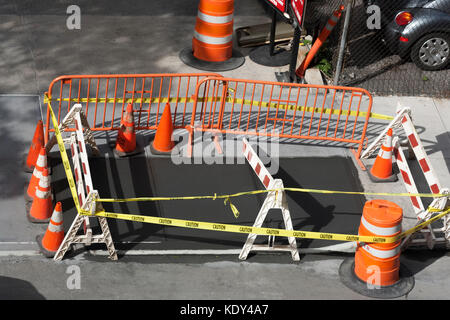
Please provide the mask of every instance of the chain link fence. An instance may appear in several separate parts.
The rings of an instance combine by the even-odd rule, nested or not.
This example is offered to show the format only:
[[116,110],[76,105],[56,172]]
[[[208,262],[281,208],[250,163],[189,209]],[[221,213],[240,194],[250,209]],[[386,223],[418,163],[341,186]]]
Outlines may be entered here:
[[[325,77],[329,84],[362,87],[377,95],[425,96],[444,98],[450,98],[450,63],[441,70],[432,71],[417,67],[418,63],[429,69],[440,60],[445,61],[450,59],[450,0],[308,0],[303,31],[316,38],[334,11],[342,4],[346,7],[340,19],[326,42],[318,53],[310,67],[321,65],[321,71],[325,70]],[[335,80],[339,57],[339,51],[348,7],[350,7],[350,14],[340,76]],[[402,23],[409,22],[407,28],[416,30],[410,34],[405,34],[412,39],[400,41],[400,32],[406,26],[399,26],[395,21],[397,14],[403,11],[411,12],[411,15],[403,14],[397,22]],[[398,47],[409,47],[401,55],[396,51]]]

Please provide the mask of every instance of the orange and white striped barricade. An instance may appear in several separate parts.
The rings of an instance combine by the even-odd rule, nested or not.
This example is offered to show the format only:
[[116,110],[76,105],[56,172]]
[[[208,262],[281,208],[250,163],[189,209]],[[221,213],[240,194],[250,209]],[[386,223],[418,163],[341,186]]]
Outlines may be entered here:
[[[69,126],[75,126],[74,118],[76,113],[80,113],[81,125],[82,130],[85,141],[89,144],[93,151],[94,155],[99,155],[100,153],[95,141],[90,127],[87,121],[87,119],[82,109],[82,104],[74,104],[72,108],[68,112],[58,127],[61,133],[62,132],[69,130]],[[56,136],[53,134],[51,138],[47,140],[45,146],[47,153],[50,151],[57,142]],[[50,115],[47,118],[47,126],[46,135],[49,131]],[[70,143],[70,137],[62,138],[65,144]]]
[[[87,194],[86,193],[89,189],[93,191],[92,183],[90,175],[87,174],[86,169],[89,173],[89,168],[82,159],[84,153],[79,149],[80,147],[78,146],[79,142],[75,133],[72,133],[71,136],[70,146],[73,166],[74,170],[75,181],[77,188],[77,192],[78,200],[81,206],[85,203]],[[90,221],[88,217],[84,217],[84,232],[86,236],[87,241],[87,245],[89,245],[92,238],[92,230],[90,225]],[[84,176],[87,179],[83,179]],[[81,147],[83,145],[80,143]]]
[[[370,145],[361,156],[361,158],[368,158],[381,144],[389,129],[403,129],[404,132],[418,162],[421,170],[426,180],[431,192],[435,194],[448,194],[448,189],[442,187],[422,144],[421,140],[417,132],[411,119],[411,109],[406,107],[398,111],[395,117],[383,131]],[[430,226],[419,232],[425,234],[425,239],[416,239],[412,240],[413,235],[406,237],[402,244],[402,248],[406,248],[409,245],[421,245],[426,244],[431,250],[436,243],[443,243],[450,246],[450,233],[445,231],[450,229],[450,221],[446,215],[443,219],[444,228],[434,229]],[[394,158],[399,168],[404,183],[408,193],[418,193],[414,180],[408,165],[407,160],[401,148],[398,137],[394,137],[393,141],[394,151]],[[429,219],[432,214],[429,209],[425,210],[420,198],[412,196],[410,198],[419,223]],[[448,197],[444,196],[434,200],[430,206],[438,210],[444,210]],[[435,232],[444,232],[444,237],[436,237]]]
[[[411,172],[404,153],[400,145],[399,139],[396,135],[393,139],[394,157],[399,170],[408,193],[415,194],[419,193],[414,180],[413,176]],[[425,211],[423,203],[420,197],[416,196],[412,196],[410,197],[416,216]]]
[[[282,214],[286,230],[293,230],[293,227],[291,217],[288,206],[285,192],[282,190],[277,191],[269,191],[265,200],[255,220],[254,227],[261,227],[270,209],[280,209]],[[275,245],[275,235],[269,235],[268,244],[266,245],[256,245],[254,242],[257,236],[256,234],[249,234],[238,258],[245,261],[250,251],[290,251],[293,261],[299,261],[300,258],[295,237],[288,237],[289,245]],[[283,181],[280,179],[274,179],[247,140],[248,139],[243,138],[243,154],[249,164],[252,168],[259,179],[267,190],[284,188]]]
[[361,159],[366,159],[370,157],[374,152],[380,148],[390,128],[394,130],[394,133],[396,129],[400,129],[402,126],[402,120],[406,114],[410,116],[411,112],[410,108],[403,108],[402,110],[398,111],[396,115],[392,121],[391,119],[391,121],[375,140],[364,150],[361,155]]
[[[82,171],[90,170],[89,169],[86,150],[85,143],[85,136],[95,154],[100,153],[91,132],[85,116],[81,116],[82,112],[82,107],[80,103],[72,107],[60,125],[59,128],[61,133],[72,125],[75,126],[76,132],[71,134],[69,138],[64,141],[70,145],[72,160],[74,168],[75,181],[77,186],[77,190],[78,200],[81,206],[85,201],[86,195],[84,190],[93,189],[92,184],[90,173],[83,182]],[[88,217],[84,217],[84,231],[87,241],[89,242],[92,236],[92,231]],[[46,145],[46,149],[50,150],[56,142],[56,137],[54,134]],[[80,165],[80,160],[83,163]]]
[[[446,214],[442,219],[442,227],[433,228],[430,224],[427,228],[421,229],[419,233],[413,233],[404,238],[402,245],[402,249],[405,249],[410,246],[421,246],[426,244],[430,250],[433,249],[436,244],[442,244],[449,248],[450,248],[450,224]],[[418,220],[416,225],[428,220],[433,217],[433,215],[442,213],[445,209],[448,201],[449,189],[443,187],[440,192],[445,195],[445,196],[434,199],[427,209],[418,215]],[[424,235],[424,238],[417,238],[418,234]]]
[[[85,216],[83,216],[78,213],[73,222],[54,257],[55,262],[63,259],[65,253],[69,250],[71,245],[77,243],[82,243],[86,245],[89,243],[104,243],[106,246],[111,260],[118,260],[117,254],[109,228],[106,217],[97,217],[101,230],[101,234],[92,235],[90,240],[86,235],[77,235],[77,233],[84,221]],[[102,209],[96,201],[99,197],[97,190],[92,190],[88,195],[82,207],[83,211],[90,211],[93,216],[97,210]]]
[[[409,235],[403,240],[402,249],[405,249],[409,246],[414,246],[426,244],[429,249],[433,249],[436,243],[448,245],[450,237],[447,230],[450,225],[446,215],[443,219],[443,227],[434,229],[431,225],[419,231],[424,237],[423,239],[417,238],[417,233]],[[408,193],[415,194],[419,193],[405,156],[401,148],[398,136],[393,139],[395,160]],[[449,198],[445,197],[435,198],[427,209],[425,209],[421,199],[417,196],[411,196],[410,199],[418,220],[417,224],[430,219],[435,212],[431,212],[429,208],[440,210],[444,209]],[[432,193],[450,194],[448,188],[441,188],[436,176],[433,173],[429,160],[424,151],[417,152],[422,155],[422,162],[418,161],[423,172],[425,167],[427,171],[422,173],[429,175],[428,184]],[[416,149],[421,143],[417,135],[411,138],[415,143]],[[437,237],[436,233],[444,233],[443,237]],[[414,151],[414,146],[412,146]]]
[[[393,140],[394,153],[395,161],[399,169],[403,181],[405,186],[408,193],[413,194],[417,194],[419,193],[415,183],[415,181],[411,172],[404,153],[400,145],[399,138],[395,136]],[[424,207],[423,203],[420,197],[416,196],[411,196],[410,199],[415,213],[420,222],[420,215],[426,211]],[[432,249],[434,246],[436,237],[431,227],[428,226],[420,231],[425,235],[426,242],[429,249]],[[408,244],[410,239],[411,235],[406,237],[402,244],[402,248],[406,248],[406,244]]]
[[198,10],[192,43],[192,47],[186,48],[180,52],[180,58],[184,63],[197,69],[213,71],[225,71],[235,69],[239,67],[244,63],[245,59],[242,54],[233,49],[233,24],[234,0],[200,0]]
[[[415,128],[411,119],[410,113],[406,112],[402,118],[401,123],[410,145],[414,153],[415,157],[432,193],[437,194],[449,194],[449,190],[442,187],[437,175],[432,166],[430,159],[426,153],[420,138]],[[410,245],[421,245],[426,243],[431,250],[436,243],[444,244],[449,247],[450,241],[450,235],[446,231],[450,225],[450,221],[447,215],[442,218],[444,227],[435,229],[434,230],[431,226],[420,232],[425,234],[425,240],[421,239],[415,239],[411,241],[409,237],[404,240],[405,246]],[[439,210],[443,210],[445,207],[449,197],[445,197],[436,198],[429,207]],[[428,220],[433,215],[428,208],[427,210],[419,214],[418,215],[418,223]],[[435,232],[444,232],[444,237],[436,237]]]
[[[86,117],[82,111],[82,104],[75,104],[70,110],[58,128],[62,134],[73,125],[76,132],[72,132],[69,139],[64,138],[63,141],[70,144],[70,146],[75,178],[77,195],[80,206],[83,210],[96,212],[94,211],[99,208],[95,200],[98,196],[98,192],[94,189],[91,176],[86,146],[86,141],[91,146],[94,152],[98,153],[98,148],[92,134]],[[110,259],[117,260],[117,255],[106,218],[102,217],[97,217],[102,233],[94,235],[90,226],[89,216],[83,216],[78,212],[71,226],[65,236],[59,248],[53,257],[56,262],[63,259],[64,255],[73,243],[81,243],[88,245],[95,243],[105,243],[110,255]],[[53,143],[56,143],[56,139],[51,138],[47,144],[50,150]],[[84,222],[84,234],[77,235],[78,230]]]
[[432,193],[440,193],[441,186],[437,177],[433,169],[430,161],[426,153],[419,137],[415,129],[409,114],[405,114],[402,120],[402,126],[408,139],[411,146],[418,162],[429,186]]

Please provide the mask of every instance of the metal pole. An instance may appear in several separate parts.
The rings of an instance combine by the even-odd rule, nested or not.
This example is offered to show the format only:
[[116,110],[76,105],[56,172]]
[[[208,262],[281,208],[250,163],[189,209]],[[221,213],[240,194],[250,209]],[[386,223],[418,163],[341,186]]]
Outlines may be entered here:
[[273,56],[274,54],[275,40],[276,26],[277,14],[275,10],[273,10],[273,14],[271,26],[270,35],[270,48],[269,53],[270,51],[270,56]]
[[351,13],[351,9],[353,5],[354,1],[355,0],[348,0],[346,5],[345,14],[345,18],[342,36],[341,37],[339,52],[337,64],[333,82],[334,85],[337,85],[339,80],[340,74],[342,69],[343,59],[346,44],[349,25]]
[[297,77],[295,73],[296,69],[297,59],[298,54],[299,44],[301,33],[301,27],[297,26],[294,31],[293,43],[292,46],[291,51],[292,49],[291,57],[291,61],[289,70],[289,74],[290,82],[296,82]]

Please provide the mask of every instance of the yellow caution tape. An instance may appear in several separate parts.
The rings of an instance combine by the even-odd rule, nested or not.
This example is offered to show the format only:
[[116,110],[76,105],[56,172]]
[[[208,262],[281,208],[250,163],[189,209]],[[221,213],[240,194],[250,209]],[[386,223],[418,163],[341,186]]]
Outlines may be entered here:
[[296,192],[312,193],[333,194],[359,195],[380,196],[393,196],[412,197],[410,196],[419,197],[430,197],[434,198],[447,197],[450,195],[446,194],[402,193],[391,193],[369,192],[336,191],[336,190],[306,189],[304,188],[277,188],[279,189],[260,190],[248,191],[231,194],[221,195],[213,194],[215,195],[191,196],[165,197],[142,197],[118,199],[110,198],[99,198],[94,201],[99,202],[106,202],[110,203],[121,202],[155,201],[164,201],[185,200],[224,199],[224,204],[229,203],[231,209],[236,219],[239,215],[239,211],[231,202],[230,198],[241,197],[241,196],[261,194],[271,192],[289,191]]
[[78,212],[81,210],[80,204],[79,203],[76,189],[69,161],[67,155],[64,143],[59,129],[58,122],[52,109],[49,102],[48,104],[48,109],[49,107],[52,122],[55,129],[55,134],[61,157],[63,165],[65,171],[69,186],[74,202],[76,208]]
[[224,201],[224,205],[225,205],[229,202],[230,207],[236,219],[237,218],[239,217],[239,212],[237,208],[232,204],[230,199],[228,196]]
[[[188,220],[137,215],[129,214],[113,213],[102,211],[96,213],[92,216],[97,216],[116,219],[171,226],[195,229],[238,233],[264,235],[291,237],[306,239],[316,239],[340,241],[354,241],[368,243],[391,243],[396,242],[407,236],[424,228],[450,212],[450,207],[444,211],[428,220],[396,236],[391,237],[375,236],[366,236],[343,234],[306,231],[302,231],[256,227],[206,222]],[[91,215],[88,211],[81,211],[80,215]]]
[[[450,212],[449,208],[428,220],[394,237],[379,237],[317,232],[254,227],[216,223],[147,216],[113,213],[102,211],[97,212],[93,215],[89,212],[82,209],[80,206],[70,165],[60,131],[59,132],[58,122],[48,100],[47,100],[52,122],[55,129],[55,134],[72,197],[77,211],[81,215],[97,216],[156,224],[198,229],[251,234],[280,236],[313,239],[317,239],[341,241],[355,241],[369,243],[392,243],[398,241],[403,238],[422,229]],[[281,188],[283,189],[263,190],[244,192],[228,195],[200,196],[182,197],[155,197],[139,198],[117,199],[97,199],[98,202],[116,202],[139,201],[177,200],[196,199],[214,199],[223,198],[226,205],[229,202],[234,215],[238,218],[239,213],[234,205],[231,204],[230,198],[245,195],[263,193],[273,191],[277,192],[282,190],[286,191],[351,194],[379,195],[394,196],[409,196],[440,197],[449,195],[437,194],[418,194],[400,193],[396,194],[337,191],[294,188]],[[438,213],[438,209],[431,208],[430,211]]]
[[[426,227],[432,223],[440,219],[446,215],[450,213],[450,207],[446,207],[442,212],[427,220],[404,232],[397,236],[400,238],[402,238],[414,233]],[[427,209],[430,212],[439,212],[442,210],[434,208],[431,207]]]
[[192,196],[158,197],[147,197],[125,198],[120,199],[108,198],[100,198],[95,200],[98,202],[125,202],[148,201],[156,201],[179,200],[219,199],[224,199],[248,195],[252,195],[273,192],[286,191],[310,193],[337,194],[356,195],[383,196],[422,197],[437,198],[450,196],[446,194],[418,193],[393,193],[371,192],[336,191],[336,190],[307,189],[303,188],[277,188],[279,189],[258,190],[241,192],[232,194],[221,195],[213,194],[215,195]]
[[[227,97],[224,102],[269,108],[303,111],[313,113],[317,113],[350,116],[357,116],[366,117],[368,112],[331,109],[318,107],[308,107],[291,104],[284,104],[264,102],[245,99],[239,99]],[[58,101],[81,103],[127,103],[136,103],[141,104],[148,103],[146,104],[155,103],[194,103],[194,98],[178,98],[174,97],[172,98],[107,98],[58,98],[53,100]],[[374,113],[370,113],[368,117],[372,118],[391,121],[394,117],[386,115]],[[221,98],[198,98],[198,102],[206,102],[221,101]],[[47,96],[44,97],[44,102],[51,103],[52,99]]]

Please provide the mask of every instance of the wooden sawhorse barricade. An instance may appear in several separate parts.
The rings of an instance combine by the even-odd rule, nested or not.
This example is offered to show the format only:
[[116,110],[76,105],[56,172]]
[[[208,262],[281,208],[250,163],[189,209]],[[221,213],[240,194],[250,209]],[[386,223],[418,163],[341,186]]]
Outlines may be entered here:
[[[280,209],[282,214],[286,230],[293,230],[293,227],[291,217],[289,210],[285,190],[279,190],[277,191],[269,191],[265,200],[257,216],[253,227],[261,227],[270,209]],[[266,189],[266,190],[283,189],[284,187],[282,179],[274,179],[271,175],[247,140],[248,139],[243,138],[243,152],[246,159],[249,164]],[[268,241],[268,245],[261,245],[253,244],[257,236],[256,234],[249,234],[238,258],[245,261],[250,251],[291,251],[292,259],[299,262],[300,258],[295,237],[288,237],[289,245],[274,245],[275,236],[270,235]]]

